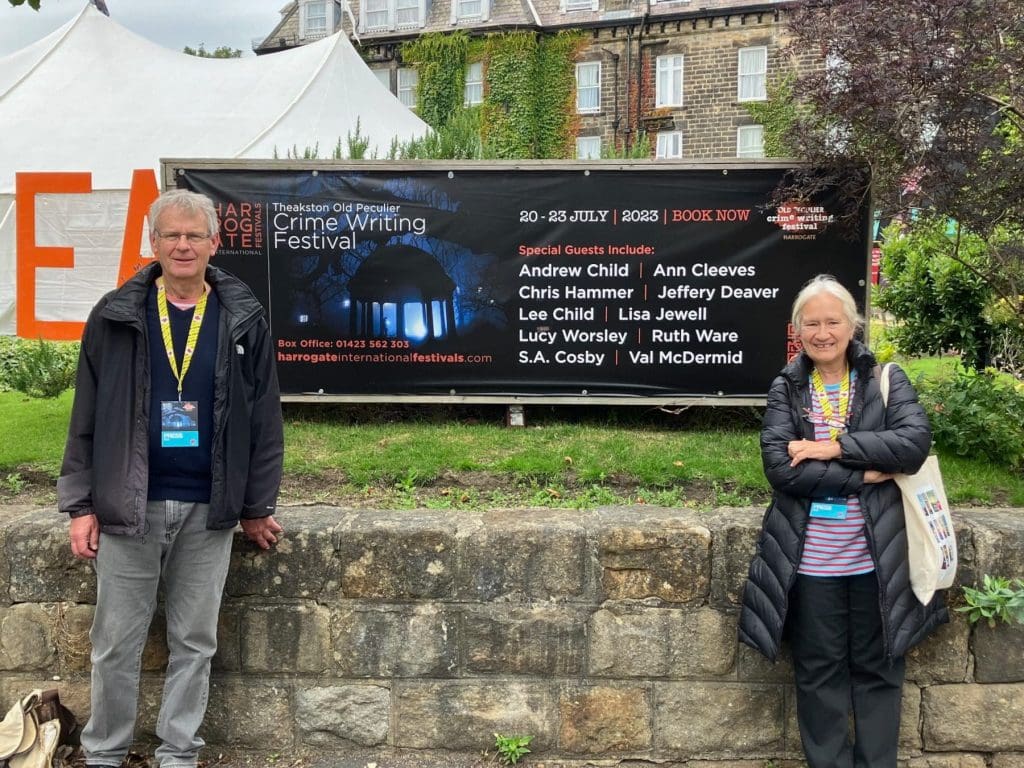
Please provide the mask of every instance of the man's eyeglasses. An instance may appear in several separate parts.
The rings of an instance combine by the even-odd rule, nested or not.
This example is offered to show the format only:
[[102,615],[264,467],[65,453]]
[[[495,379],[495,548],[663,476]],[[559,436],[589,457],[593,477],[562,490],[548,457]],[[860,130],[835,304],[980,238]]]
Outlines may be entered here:
[[157,231],[156,234],[159,239],[165,243],[170,244],[177,244],[184,236],[190,245],[197,245],[211,238],[211,233],[191,233],[163,232]]

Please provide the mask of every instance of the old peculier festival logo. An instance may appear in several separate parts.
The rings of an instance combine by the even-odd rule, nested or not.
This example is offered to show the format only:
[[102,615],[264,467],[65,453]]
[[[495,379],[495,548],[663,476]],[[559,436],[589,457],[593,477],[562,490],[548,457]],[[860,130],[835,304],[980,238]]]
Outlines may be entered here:
[[221,250],[230,253],[243,253],[262,249],[264,242],[264,229],[265,213],[262,204],[256,202],[228,201],[216,205],[220,226]]
[[775,214],[767,217],[768,221],[775,224],[784,232],[783,239],[798,239],[813,240],[826,226],[834,221],[834,216],[828,213],[823,206],[809,205],[795,201],[791,201],[782,204],[776,210]]

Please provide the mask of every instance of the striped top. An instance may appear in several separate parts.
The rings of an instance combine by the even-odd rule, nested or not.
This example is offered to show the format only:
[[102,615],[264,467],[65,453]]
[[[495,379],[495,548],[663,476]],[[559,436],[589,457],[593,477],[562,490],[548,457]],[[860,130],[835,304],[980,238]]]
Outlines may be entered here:
[[[846,498],[847,512],[845,520],[815,517],[809,517],[805,534],[804,546],[798,571],[802,575],[825,577],[849,576],[868,573],[874,570],[874,565],[868,548],[863,517],[858,494]],[[811,388],[811,419],[814,425],[814,436],[816,441],[826,441],[830,439],[829,428],[825,421],[817,393]],[[833,413],[839,414],[840,384],[824,385]],[[855,382],[851,373],[850,401],[852,401]]]

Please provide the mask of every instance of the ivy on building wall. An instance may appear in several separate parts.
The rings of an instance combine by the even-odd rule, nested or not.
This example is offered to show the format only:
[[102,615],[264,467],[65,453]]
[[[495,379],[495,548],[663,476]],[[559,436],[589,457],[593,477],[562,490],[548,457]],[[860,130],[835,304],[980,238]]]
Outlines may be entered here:
[[419,116],[433,128],[440,129],[458,110],[462,109],[469,39],[464,29],[450,33],[430,33],[402,45],[402,58],[404,62],[414,67],[418,74],[417,105]]
[[746,102],[744,106],[753,119],[764,128],[764,157],[791,157],[795,154],[786,141],[787,134],[797,115],[798,106],[796,102],[794,90],[795,74],[790,73],[780,81],[769,85],[767,92],[768,99],[763,102]]
[[[403,44],[401,53],[403,61],[416,68],[419,78],[417,102],[420,116],[439,133],[450,132],[449,124],[458,124],[461,135],[469,122],[462,113],[478,112],[482,156],[501,158],[563,158],[572,156],[578,123],[575,107],[575,58],[586,40],[580,32],[563,32],[553,36],[539,37],[533,32],[511,32],[470,40],[464,30],[451,33],[432,33]],[[463,107],[466,65],[479,61],[484,63],[484,101],[480,107]]]

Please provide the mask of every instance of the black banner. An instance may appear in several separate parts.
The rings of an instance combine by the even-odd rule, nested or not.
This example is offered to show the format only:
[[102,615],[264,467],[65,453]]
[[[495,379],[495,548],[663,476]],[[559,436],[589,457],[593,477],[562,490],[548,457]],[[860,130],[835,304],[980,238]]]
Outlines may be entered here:
[[830,272],[852,291],[864,309],[867,269],[867,207],[857,240],[829,225],[836,205],[832,196],[770,209],[765,205],[784,171],[777,168],[688,169],[654,165],[624,169],[419,167],[398,169],[382,165],[378,168],[248,169],[174,165],[178,185],[207,194],[217,202],[222,224],[222,245],[213,262],[246,279],[268,308],[284,394],[387,395],[762,398],[773,376],[798,347],[788,316],[800,285],[818,273]]

